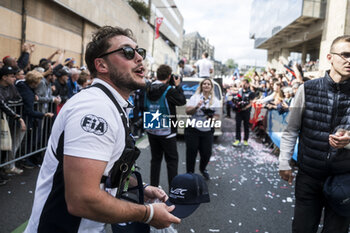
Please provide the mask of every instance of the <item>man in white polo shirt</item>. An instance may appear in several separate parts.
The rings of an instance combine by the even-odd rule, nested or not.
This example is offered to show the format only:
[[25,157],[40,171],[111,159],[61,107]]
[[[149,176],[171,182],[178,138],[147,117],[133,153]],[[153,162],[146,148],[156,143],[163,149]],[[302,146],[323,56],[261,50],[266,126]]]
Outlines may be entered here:
[[212,62],[208,59],[208,53],[206,52],[205,51],[202,55],[202,59],[198,60],[194,65],[194,69],[195,67],[197,70],[197,72],[200,78],[210,78],[210,76],[213,72],[213,66]]
[[[131,30],[116,27],[104,26],[95,33],[92,40],[87,46],[85,60],[90,71],[95,77],[93,87],[83,90],[72,97],[63,107],[54,123],[43,163],[38,177],[32,213],[25,233],[44,232],[86,232],[91,233],[104,232],[105,223],[136,222],[145,222],[157,228],[164,228],[173,223],[179,223],[181,220],[169,213],[173,210],[174,206],[169,207],[164,203],[157,203],[147,206],[124,201],[114,197],[119,189],[109,185],[103,178],[110,179],[113,165],[119,161],[125,154],[130,155],[124,152],[130,141],[127,124],[128,109],[130,105],[127,100],[131,91],[145,87],[143,60],[146,55],[146,50],[139,48],[134,39]],[[157,198],[164,201],[168,198],[165,192],[155,187],[149,186],[144,189],[145,198]]]

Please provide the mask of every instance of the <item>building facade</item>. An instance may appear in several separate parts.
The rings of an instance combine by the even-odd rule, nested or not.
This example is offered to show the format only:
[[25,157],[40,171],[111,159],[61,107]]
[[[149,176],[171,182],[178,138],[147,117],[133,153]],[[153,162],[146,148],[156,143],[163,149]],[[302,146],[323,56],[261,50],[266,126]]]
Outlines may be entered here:
[[185,58],[190,61],[196,61],[202,58],[203,51],[204,52],[208,52],[210,60],[214,60],[215,59],[214,55],[215,51],[215,47],[211,45],[210,46],[209,40],[203,37],[197,32],[193,32],[184,35],[183,43],[181,53],[181,57]]
[[[298,59],[300,64],[312,67],[311,71],[315,71],[319,77],[323,75],[324,71],[330,68],[326,56],[329,51],[331,43],[335,38],[346,34],[350,34],[350,0],[285,0],[282,5],[280,0],[254,0],[252,6],[250,32],[250,38],[255,40],[255,48],[264,49],[268,50],[268,66],[281,71],[283,67],[282,63],[287,64],[292,60]],[[295,53],[300,55],[295,57]]]
[[208,39],[207,39],[203,37],[197,32],[193,32],[184,35],[183,43],[181,52],[180,53],[180,58],[185,58],[189,64],[194,64],[197,60],[202,59],[202,55],[204,52],[208,52],[209,56],[208,58],[213,62],[214,70],[214,72],[213,77],[218,76],[220,76],[227,73],[227,70],[225,66],[219,61],[215,60],[215,47],[210,44]]
[[[130,5],[124,0],[92,0],[88,1],[82,0],[0,0],[0,18],[2,23],[0,26],[0,58],[9,55],[16,57],[20,55],[21,44],[25,42],[35,44],[36,49],[31,58],[31,64],[37,64],[41,58],[47,57],[58,49],[66,50],[65,57],[74,57],[78,65],[84,65],[84,52],[86,45],[90,40],[92,32],[98,28],[105,25],[119,26],[123,28],[129,28],[133,31],[139,45],[147,50],[147,59],[146,63],[149,69],[156,69],[159,64],[168,64],[175,68],[178,60],[178,51],[182,44],[183,18],[180,12],[176,9],[163,8],[161,13],[155,12],[151,17],[149,21],[142,19]],[[161,37],[154,41],[154,26],[153,22],[154,16],[160,16],[164,17],[164,21],[160,28]],[[159,5],[154,5],[163,7],[174,5],[174,0],[159,0]]]
[[[159,29],[160,33],[160,38],[152,41],[153,46],[152,47],[153,52],[150,53],[154,60],[154,64],[152,66],[152,71],[161,64],[166,64],[172,67],[174,71],[177,69],[177,65],[179,54],[179,52],[181,49],[183,41],[183,24],[184,20],[174,1],[175,0],[147,0],[148,6],[151,6],[149,23],[153,28],[153,34],[155,31],[155,22],[157,17],[163,18],[162,24]],[[171,52],[167,50],[163,51],[164,47],[164,43],[172,50]]]

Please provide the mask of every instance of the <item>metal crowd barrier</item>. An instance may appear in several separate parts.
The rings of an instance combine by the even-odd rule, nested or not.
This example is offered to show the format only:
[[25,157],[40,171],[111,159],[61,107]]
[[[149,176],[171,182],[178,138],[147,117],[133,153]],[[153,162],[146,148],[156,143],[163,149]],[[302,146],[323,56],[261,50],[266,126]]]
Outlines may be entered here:
[[[43,119],[39,119],[33,118],[33,127],[30,129],[26,123],[27,128],[26,131],[21,131],[20,126],[18,122],[10,118],[0,110],[1,119],[3,115],[5,115],[10,129],[12,141],[12,150],[1,150],[0,163],[0,168],[15,162],[45,151],[55,117],[51,118],[44,117]],[[35,111],[48,112],[56,113],[56,105],[52,103],[47,104],[39,103],[35,103],[34,108]],[[23,104],[12,104],[8,106],[10,106],[15,112],[19,114],[24,118],[23,113]],[[0,131],[2,135],[0,142],[0,149],[2,147],[4,132],[0,125]]]
[[[262,125],[266,134],[268,135],[274,145],[278,148],[280,148],[280,143],[283,131],[287,126],[288,122],[287,121],[288,112],[281,114],[276,110],[269,110],[263,109],[261,104],[253,104],[252,109],[250,120],[250,122],[253,126],[254,127],[252,128],[257,127],[259,120],[260,122],[265,121],[266,123]],[[298,140],[297,142],[294,149],[293,158],[297,162]]]

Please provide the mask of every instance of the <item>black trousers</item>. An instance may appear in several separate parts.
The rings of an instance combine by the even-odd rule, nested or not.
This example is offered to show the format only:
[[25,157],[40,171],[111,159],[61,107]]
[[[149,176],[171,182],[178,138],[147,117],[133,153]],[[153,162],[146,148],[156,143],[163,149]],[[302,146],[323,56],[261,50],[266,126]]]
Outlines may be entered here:
[[214,130],[209,131],[205,132],[200,131],[194,128],[186,128],[185,131],[186,154],[186,169],[188,173],[190,172],[194,173],[195,169],[195,164],[198,151],[200,155],[200,164],[199,168],[202,173],[205,170],[208,163],[209,163],[212,152],[213,136]]
[[232,107],[227,101],[226,106],[226,115],[229,117],[231,117],[231,111]]
[[296,180],[295,192],[296,202],[294,214],[294,218],[292,226],[292,233],[316,233],[319,225],[323,208],[324,206],[324,220],[322,233],[348,233],[350,218],[343,217],[336,214],[327,204],[324,197],[323,193],[323,189],[324,181],[318,180],[310,176],[299,170]]
[[244,140],[246,140],[246,142],[249,138],[249,125],[250,113],[250,109],[248,110],[238,112],[237,110],[236,115],[236,140],[241,140],[241,124],[243,120],[244,132]]
[[148,133],[148,139],[150,144],[152,157],[151,161],[150,182],[152,186],[159,187],[159,180],[160,176],[161,164],[163,157],[163,153],[164,155],[167,166],[168,178],[169,187],[171,182],[171,181],[178,173],[178,154],[177,149],[176,136],[171,138],[167,138],[164,136],[159,136],[153,135]]

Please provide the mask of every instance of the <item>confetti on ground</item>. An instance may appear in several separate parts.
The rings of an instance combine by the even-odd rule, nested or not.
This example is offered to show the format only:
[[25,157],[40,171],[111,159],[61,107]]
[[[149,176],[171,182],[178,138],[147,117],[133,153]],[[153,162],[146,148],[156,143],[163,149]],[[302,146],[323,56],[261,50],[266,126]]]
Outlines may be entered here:
[[[249,141],[249,146],[234,147],[230,144],[235,140],[235,136],[233,132],[227,132],[222,138],[219,144],[214,144],[212,156],[208,167],[211,171],[211,181],[209,189],[211,195],[227,201],[225,206],[220,205],[217,198],[213,198],[212,203],[220,209],[220,212],[226,213],[229,218],[219,225],[222,229],[209,228],[213,224],[217,225],[220,222],[206,222],[206,228],[197,229],[197,232],[216,232],[227,232],[228,227],[239,226],[239,232],[273,232],[277,229],[270,229],[263,224],[261,211],[265,215],[267,214],[277,220],[288,220],[293,216],[294,186],[289,186],[285,181],[280,178],[278,171],[278,157],[274,154],[261,143],[256,140],[253,134]],[[229,191],[224,193],[219,190],[225,189]],[[217,219],[217,215],[211,219]]]
[[224,151],[226,148],[224,146],[220,145],[219,145],[215,148],[220,151]]
[[209,229],[210,232],[220,232],[220,230],[218,229]]

